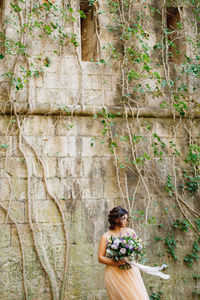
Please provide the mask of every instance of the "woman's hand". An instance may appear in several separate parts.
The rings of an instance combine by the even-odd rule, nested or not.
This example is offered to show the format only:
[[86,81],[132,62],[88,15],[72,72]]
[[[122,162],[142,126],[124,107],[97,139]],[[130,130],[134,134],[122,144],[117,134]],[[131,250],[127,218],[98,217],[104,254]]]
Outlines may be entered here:
[[118,266],[123,265],[125,265],[127,262],[124,260],[120,260],[118,261],[114,261],[114,265]]

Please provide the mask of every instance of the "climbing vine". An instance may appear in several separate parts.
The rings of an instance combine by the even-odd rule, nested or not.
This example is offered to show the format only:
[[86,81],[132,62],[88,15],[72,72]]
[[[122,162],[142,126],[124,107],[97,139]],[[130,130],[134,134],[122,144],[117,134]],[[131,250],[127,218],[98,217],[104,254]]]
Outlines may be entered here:
[[[143,7],[139,6],[140,10],[135,10],[135,1],[107,1],[110,14],[113,16],[113,24],[109,25],[109,29],[114,35],[118,36],[118,42],[109,47],[111,53],[110,57],[113,61],[121,59],[121,104],[124,110],[123,112],[116,114],[109,113],[105,108],[98,115],[102,120],[103,128],[102,133],[109,138],[109,147],[114,155],[116,167],[118,171],[121,169],[132,170],[132,173],[138,174],[146,189],[145,179],[141,172],[147,177],[149,173],[149,164],[152,164],[152,170],[156,171],[156,167],[161,162],[169,156],[173,166],[173,171],[160,181],[162,186],[165,180],[166,192],[169,192],[170,197],[174,198],[184,215],[182,207],[187,208],[195,219],[199,216],[199,213],[192,210],[182,198],[186,192],[198,194],[198,186],[199,182],[198,167],[199,163],[198,146],[199,141],[196,132],[192,132],[192,126],[195,121],[189,116],[195,112],[194,107],[190,105],[190,113],[188,111],[188,118],[183,120],[182,116],[186,114],[180,113],[180,107],[183,103],[177,99],[184,96],[184,92],[187,92],[187,101],[191,101],[187,85],[182,91],[185,61],[189,57],[185,54],[184,59],[178,64],[174,64],[170,67],[170,60],[169,47],[178,47],[175,43],[176,39],[171,45],[170,37],[172,30],[181,31],[185,24],[181,23],[182,17],[182,10],[178,10],[180,14],[180,24],[178,24],[178,30],[165,22],[168,5],[173,8],[176,5],[179,9],[180,3],[172,2],[168,3],[164,1],[159,7],[153,7],[144,3]],[[172,116],[174,116],[175,124],[173,128],[174,134],[174,141],[164,142],[155,131],[152,133],[152,124],[143,124],[139,117],[141,113],[143,105],[143,99],[149,97],[156,91],[160,91],[156,97],[159,101],[160,96],[169,95],[167,106],[170,106]],[[150,34],[146,30],[150,17],[156,13],[163,17],[162,29],[165,35],[158,44],[152,46],[150,43]],[[185,129],[189,136],[188,154],[183,154],[177,147],[175,142],[176,138],[177,130],[181,130]],[[121,115],[125,115],[127,129],[124,135],[119,135],[118,132],[113,133],[115,129],[113,120]],[[117,152],[123,142],[130,145],[132,154],[123,157],[119,157]],[[158,71],[154,72],[155,65],[154,52],[161,48],[160,52],[163,56],[161,62],[155,66],[159,67],[162,66],[163,72]],[[193,3],[189,1],[184,1],[184,5],[192,6],[194,15],[198,14],[199,6],[198,2]],[[135,119],[143,133],[134,131],[130,122],[130,116]],[[181,67],[180,75],[175,78],[176,82],[169,77],[170,73],[170,68],[176,68],[177,73]],[[188,32],[188,43],[194,45],[196,40],[196,50],[198,43],[198,35],[191,39]],[[176,165],[176,161],[181,160],[184,167],[180,169]],[[154,91],[149,83],[144,82],[155,82],[156,87]],[[192,72],[190,72],[190,78],[198,76]],[[149,143],[145,150],[143,149],[145,144]],[[183,38],[186,28],[181,33]],[[198,85],[193,88],[193,90],[199,89]],[[135,19],[130,18],[135,13]],[[181,55],[177,49],[177,56]],[[158,172],[154,176],[158,177]],[[191,56],[195,55],[192,51]],[[163,102],[160,106],[163,108]]]
[[[157,216],[152,215],[153,206],[163,207],[163,200],[169,197],[170,207],[164,207],[161,219],[168,224],[168,232],[165,238],[161,237],[155,237],[155,242],[164,240],[167,252],[172,256],[175,261],[181,259],[174,253],[177,245],[175,228],[187,232],[193,229],[195,237],[200,235],[198,223],[200,214],[198,209],[199,193],[199,147],[200,143],[198,130],[195,129],[199,116],[199,102],[198,98],[199,88],[199,30],[198,26],[200,5],[199,1],[162,1],[153,4],[146,1],[136,2],[132,0],[123,1],[107,0],[107,7],[112,19],[108,29],[115,37],[105,50],[107,57],[107,65],[118,64],[121,71],[120,82],[119,86],[121,111],[112,113],[106,107],[93,117],[101,120],[102,128],[102,142],[107,145],[113,155],[118,185],[123,204],[129,209],[132,226],[138,226],[138,230],[145,240],[149,226],[158,227],[160,231],[163,227]],[[172,140],[161,136],[153,126],[152,120],[142,117],[161,117],[172,118],[170,125]],[[184,262],[190,266],[198,259],[198,242],[194,241],[192,253],[185,256]],[[157,22],[157,38],[153,40],[150,23]],[[122,129],[118,124],[122,117],[127,129]],[[160,299],[160,295],[153,293],[151,298]],[[185,141],[184,150],[180,143],[181,139]],[[191,16],[187,16],[187,9],[192,13],[192,23]],[[143,201],[144,210],[141,210],[141,201]],[[143,196],[139,193],[143,189]],[[162,258],[163,253],[159,252]]]
[[[133,0],[106,0],[105,12],[99,10],[98,1],[90,0],[89,7],[95,6],[97,16],[106,13],[112,22],[106,27],[112,38],[108,44],[102,47],[97,62],[102,68],[102,80],[103,84],[104,69],[115,66],[121,71],[118,87],[120,92],[119,111],[109,111],[102,101],[102,109],[94,115],[94,119],[101,122],[102,130],[102,137],[92,137],[91,146],[98,142],[107,145],[113,157],[117,183],[122,204],[130,210],[130,220],[144,238],[144,242],[148,242],[148,231],[151,226],[160,232],[154,239],[156,243],[165,245],[167,252],[159,251],[157,255],[163,259],[169,254],[176,262],[180,259],[175,251],[178,244],[176,240],[177,229],[184,234],[193,230],[195,237],[191,252],[183,259],[186,265],[191,266],[198,261],[200,227],[199,226],[200,214],[195,203],[199,200],[200,170],[200,144],[198,128],[199,104],[198,100],[200,71],[198,50],[199,46],[199,22],[200,2],[195,0],[170,1],[162,0],[156,5],[143,1],[137,2]],[[0,57],[3,67],[1,86],[4,91],[6,102],[1,109],[4,114],[11,112],[10,121],[4,139],[0,143],[1,150],[5,151],[4,171],[12,194],[12,183],[7,167],[8,152],[10,146],[7,137],[14,129],[18,129],[18,146],[26,166],[27,176],[28,222],[37,256],[51,288],[52,299],[64,299],[65,288],[67,275],[68,233],[66,226],[66,219],[60,202],[51,191],[47,181],[44,162],[33,145],[29,142],[24,133],[24,128],[27,115],[35,109],[30,94],[31,86],[45,76],[45,72],[54,62],[54,56],[62,56],[63,49],[67,46],[77,58],[82,77],[80,58],[77,52],[79,48],[78,37],[73,27],[77,21],[77,13],[72,6],[70,1],[57,3],[53,1],[34,1],[14,0],[9,3],[8,12],[3,21],[0,36]],[[61,277],[59,277],[44,248],[41,229],[33,213],[32,186],[34,179],[31,170],[30,156],[35,165],[39,164],[47,194],[54,203],[60,216],[65,243],[64,264]],[[26,260],[19,226],[10,213],[12,197],[7,208],[0,204],[1,209],[5,212],[7,223],[8,217],[16,226],[22,257],[22,270],[24,294],[25,299],[30,299],[27,285]],[[151,118],[162,117],[171,118],[170,129],[170,140],[162,136],[154,125]],[[48,55],[31,55],[34,50],[49,43],[50,47]],[[26,104],[24,109],[20,110],[20,96],[26,91]],[[59,108],[61,114],[69,115],[73,113],[67,105]],[[151,299],[163,299],[163,294],[160,290],[151,294]],[[157,23],[157,34],[155,40],[150,25],[152,21]],[[74,105],[80,101],[82,90],[82,80],[79,87],[80,91]],[[186,14],[187,6],[192,12],[192,22]],[[153,211],[156,206],[161,212],[161,216],[154,215]],[[78,17],[86,17],[83,11],[78,10]],[[101,46],[101,37],[97,31],[97,36]],[[184,139],[184,149],[180,144]],[[169,205],[165,207],[164,198]],[[199,295],[198,289],[193,295]],[[11,26],[14,37],[9,30]],[[123,119],[123,127],[119,124]],[[199,278],[195,275],[194,280]]]
[[[68,46],[74,48],[78,47],[77,35],[71,29],[77,21],[77,12],[75,16],[74,10],[70,4],[63,3],[57,4],[53,1],[33,1],[15,0],[8,3],[1,2],[1,14],[5,16],[1,21],[0,44],[0,59],[4,70],[1,76],[2,79],[0,83],[1,88],[4,92],[5,99],[5,103],[1,109],[2,114],[8,113],[8,106],[10,110],[10,121],[3,141],[1,141],[1,147],[5,152],[5,159],[4,170],[10,189],[10,199],[7,207],[0,203],[1,209],[6,213],[5,224],[10,220],[15,225],[20,245],[22,261],[22,268],[24,295],[24,299],[29,299],[31,296],[31,290],[28,286],[27,277],[27,259],[24,253],[24,244],[21,234],[20,226],[11,213],[12,199],[12,178],[9,174],[7,166],[8,156],[8,152],[11,145],[7,142],[9,134],[15,129],[18,133],[18,146],[26,167],[27,175],[27,217],[35,252],[39,261],[41,268],[48,280],[51,292],[52,299],[64,299],[65,293],[67,270],[67,262],[69,242],[66,217],[60,202],[54,194],[50,190],[46,175],[46,169],[43,159],[38,153],[35,147],[29,142],[24,133],[24,125],[28,117],[20,109],[20,100],[22,93],[26,93],[27,109],[25,108],[27,115],[32,112],[32,100],[30,96],[30,91],[31,87],[37,79],[45,75],[45,71],[53,63],[54,55],[61,56],[64,47]],[[55,265],[49,255],[48,251],[45,247],[43,240],[42,228],[37,221],[37,213],[35,209],[32,192],[34,188],[34,176],[31,170],[31,164],[35,166],[39,164],[39,168],[42,173],[43,181],[46,191],[49,197],[55,205],[60,216],[65,244],[65,248],[63,252],[63,268],[60,275],[58,275]],[[49,56],[43,57],[42,52],[36,48],[41,47],[41,43],[45,45],[50,44],[51,48]],[[37,55],[33,55],[33,53],[41,53]],[[84,14],[80,11],[79,16]]]

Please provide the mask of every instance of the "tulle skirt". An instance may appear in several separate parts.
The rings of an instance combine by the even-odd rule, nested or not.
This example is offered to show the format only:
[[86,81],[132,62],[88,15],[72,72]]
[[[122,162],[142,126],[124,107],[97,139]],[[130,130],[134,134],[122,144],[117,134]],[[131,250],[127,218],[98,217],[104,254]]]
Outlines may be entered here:
[[109,300],[149,300],[149,298],[142,278],[140,272],[138,268],[134,266],[132,266],[132,268],[128,270],[123,270],[117,267],[118,266],[113,266],[107,265],[105,269],[105,283],[108,294]]

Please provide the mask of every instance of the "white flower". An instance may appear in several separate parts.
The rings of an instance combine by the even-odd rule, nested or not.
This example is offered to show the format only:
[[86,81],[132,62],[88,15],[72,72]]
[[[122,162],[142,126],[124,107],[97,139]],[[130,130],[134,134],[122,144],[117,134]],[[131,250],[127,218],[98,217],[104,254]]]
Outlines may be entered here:
[[143,249],[143,246],[140,244],[139,243],[138,249],[139,251]]
[[126,253],[126,249],[125,248],[121,248],[120,251],[123,255],[124,254]]
[[119,246],[114,244],[110,247],[113,249],[117,249],[118,247]]
[[114,244],[119,244],[120,242],[119,238],[118,240],[117,238],[114,242]]
[[109,249],[107,249],[106,252],[107,255],[111,257],[113,256],[113,252]]

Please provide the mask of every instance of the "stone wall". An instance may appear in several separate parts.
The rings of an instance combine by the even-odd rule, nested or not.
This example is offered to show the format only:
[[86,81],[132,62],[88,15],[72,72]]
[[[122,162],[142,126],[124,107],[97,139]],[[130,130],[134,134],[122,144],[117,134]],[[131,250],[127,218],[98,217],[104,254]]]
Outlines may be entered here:
[[[64,299],[99,300],[107,299],[103,278],[103,266],[98,263],[97,256],[99,239],[103,233],[108,230],[107,215],[110,209],[117,205],[124,205],[122,196],[134,195],[132,206],[134,212],[145,211],[149,207],[147,213],[148,223],[144,226],[144,217],[132,223],[139,236],[144,237],[147,245],[147,263],[152,265],[166,263],[170,265],[168,272],[172,277],[162,285],[162,280],[151,276],[144,276],[145,283],[150,294],[160,289],[164,292],[163,299],[177,300],[194,299],[191,292],[200,287],[197,281],[192,280],[192,273],[199,273],[199,265],[190,268],[183,264],[183,257],[191,251],[194,234],[190,228],[187,235],[172,228],[173,221],[181,216],[177,203],[169,197],[165,190],[166,177],[169,173],[173,174],[173,149],[169,147],[172,139],[176,144],[176,148],[185,154],[188,143],[188,136],[184,126],[189,120],[176,120],[169,110],[163,111],[158,104],[164,99],[158,98],[154,99],[146,96],[141,100],[139,114],[136,105],[130,109],[128,121],[120,114],[113,120],[112,131],[114,136],[123,137],[127,134],[127,121],[132,134],[141,134],[144,138],[143,143],[138,145],[137,151],[148,150],[152,140],[152,134],[156,133],[168,146],[165,150],[165,157],[163,161],[157,160],[148,163],[148,173],[141,174],[149,188],[150,200],[142,182],[138,182],[138,174],[126,169],[121,168],[117,179],[114,156],[107,146],[109,138],[102,135],[102,127],[101,118],[96,120],[93,116],[104,108],[114,113],[123,112],[123,106],[120,101],[120,71],[117,63],[111,67],[93,62],[81,61],[81,51],[68,44],[60,48],[55,41],[35,39],[29,41],[29,47],[34,63],[39,65],[44,63],[46,57],[51,57],[51,64],[40,77],[30,79],[29,85],[21,91],[12,90],[8,93],[9,89],[5,83],[1,84],[0,105],[1,109],[0,126],[0,291],[0,300],[21,300],[25,299],[36,300]],[[177,244],[178,260],[174,262],[163,243],[167,232],[174,233]],[[99,15],[101,47],[112,38],[105,28],[110,21],[107,14]],[[126,156],[131,157],[131,147],[119,141],[119,158]],[[80,43],[80,18],[68,28],[76,33]],[[199,212],[198,197],[193,196],[189,201],[190,208]],[[153,45],[158,34],[153,25],[149,28],[150,36],[149,43]],[[12,62],[7,59],[1,66],[1,73],[5,72]],[[197,118],[192,125],[198,136],[199,122]],[[153,170],[156,175],[154,182],[150,174]],[[73,1],[74,10],[78,9],[77,1]],[[181,160],[177,164],[181,169],[184,165]],[[101,10],[105,1],[99,1]],[[161,237],[161,241],[155,242],[157,236]],[[14,31],[12,27],[9,32],[12,36]],[[57,49],[59,56],[52,52]],[[161,222],[164,227],[157,227]],[[10,103],[14,103],[15,111]],[[147,124],[150,129],[145,131]],[[121,183],[121,192],[118,184]]]
[[[68,266],[66,286],[66,299],[107,299],[103,281],[103,266],[99,265],[97,258],[98,243],[102,233],[108,229],[107,214],[112,207],[122,203],[116,178],[112,155],[105,145],[98,142],[92,148],[91,143],[93,136],[102,138],[100,124],[91,117],[59,117],[29,116],[26,120],[23,131],[25,137],[30,145],[34,147],[44,163],[47,185],[50,192],[60,203],[67,221],[67,232],[69,240]],[[28,287],[29,299],[51,299],[48,280],[39,262],[34,245],[33,234],[30,229],[30,214],[33,222],[34,237],[39,240],[37,247],[40,254],[45,252],[51,267],[51,271],[54,275],[55,282],[59,285],[63,270],[65,243],[62,220],[56,203],[47,193],[42,175],[41,165],[35,159],[29,146],[26,150],[31,184],[30,190],[31,198],[27,200],[27,173],[26,164],[18,146],[18,132],[13,129],[12,134],[7,137],[8,149],[5,175],[5,150],[1,149],[1,205],[6,208],[10,207],[10,216],[17,222],[22,241],[26,266],[26,276]],[[150,215],[157,217],[157,224],[163,222],[164,228],[158,230],[156,226],[149,225],[147,229],[147,262],[151,264],[169,263],[170,267],[168,272],[171,276],[170,280],[164,283],[164,290],[168,295],[168,299],[185,299],[190,296],[194,287],[190,279],[191,275],[199,270],[198,265],[192,271],[182,264],[184,256],[191,248],[192,231],[186,236],[176,233],[176,238],[178,242],[178,262],[174,263],[172,258],[159,256],[159,252],[168,255],[162,241],[155,244],[154,239],[158,235],[164,238],[166,233],[165,227],[170,231],[171,222],[177,217],[177,208],[170,198],[161,198],[153,190],[151,196]],[[22,284],[22,260],[15,223],[8,218],[5,225],[6,215],[1,209],[1,294],[0,299],[24,299]],[[174,126],[173,121],[169,119],[154,119],[147,119],[153,126],[153,130],[166,141],[172,138],[170,134],[170,126]],[[146,208],[147,197],[141,184],[136,195],[134,208],[135,212]],[[144,276],[147,287],[159,285],[162,280],[149,276]],[[165,176],[171,170],[166,161],[160,164],[159,176]],[[1,132],[4,133],[10,122],[9,118],[3,117],[1,121]],[[176,141],[180,148],[184,146],[184,133],[180,130]],[[137,178],[129,174],[128,183],[130,191],[135,187]],[[115,127],[116,131],[125,129],[124,119],[117,119]],[[143,235],[143,228],[137,222],[133,225],[139,235]],[[190,204],[193,209],[198,210],[200,206],[195,199]],[[137,127],[137,120],[129,120],[134,129]],[[163,214],[163,210],[167,210],[171,215],[170,219],[167,214]],[[9,189],[9,181],[11,184],[12,190]],[[72,122],[74,126],[70,128]]]

